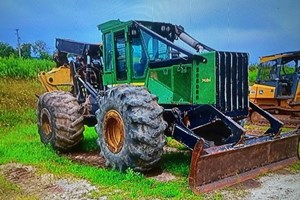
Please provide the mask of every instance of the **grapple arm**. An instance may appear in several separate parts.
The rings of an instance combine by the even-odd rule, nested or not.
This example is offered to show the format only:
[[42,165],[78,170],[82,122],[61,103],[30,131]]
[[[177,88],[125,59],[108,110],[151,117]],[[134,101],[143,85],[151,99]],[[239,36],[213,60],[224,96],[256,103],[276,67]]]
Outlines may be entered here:
[[42,85],[48,93],[50,91],[55,91],[59,90],[58,86],[72,86],[73,84],[73,83],[70,72],[70,68],[68,65],[64,65],[57,68],[55,68],[48,72],[42,72],[38,74],[38,78]]

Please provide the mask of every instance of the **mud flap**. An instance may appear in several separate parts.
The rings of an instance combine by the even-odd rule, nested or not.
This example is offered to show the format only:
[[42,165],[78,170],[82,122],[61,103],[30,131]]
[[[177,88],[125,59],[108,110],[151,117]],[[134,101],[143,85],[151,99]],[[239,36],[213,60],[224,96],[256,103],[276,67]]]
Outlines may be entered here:
[[253,178],[258,175],[273,170],[279,169],[299,160],[299,151],[298,153],[300,134],[300,130],[296,130],[291,132],[282,134],[276,137],[272,136],[268,136],[250,137],[244,140],[243,144],[232,146],[234,145],[230,144],[204,149],[204,140],[199,140],[195,146],[192,155],[189,179],[189,184],[194,193],[203,193],[220,188],[232,185]]

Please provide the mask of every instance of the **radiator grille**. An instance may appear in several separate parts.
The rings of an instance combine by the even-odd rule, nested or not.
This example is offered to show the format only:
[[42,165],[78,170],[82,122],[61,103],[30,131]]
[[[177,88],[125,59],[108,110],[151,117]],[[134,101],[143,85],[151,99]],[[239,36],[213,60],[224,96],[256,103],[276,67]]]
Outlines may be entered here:
[[216,105],[218,109],[225,113],[235,113],[239,111],[248,113],[248,53],[224,52],[216,52],[216,63],[217,85],[217,105]]

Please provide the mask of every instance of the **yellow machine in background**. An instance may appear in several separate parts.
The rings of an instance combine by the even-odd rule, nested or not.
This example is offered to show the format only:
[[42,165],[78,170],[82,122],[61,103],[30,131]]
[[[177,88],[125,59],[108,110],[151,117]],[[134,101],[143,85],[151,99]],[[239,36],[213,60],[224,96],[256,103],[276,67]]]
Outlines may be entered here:
[[[251,87],[249,96],[251,101],[269,112],[277,115],[276,117],[283,121],[287,127],[296,127],[300,125],[300,60],[300,51],[289,52],[281,53],[273,55],[261,57],[257,76],[256,83]],[[263,119],[259,118],[255,112],[251,114],[251,120],[255,123],[259,123],[263,121]]]
[[60,89],[57,87],[62,86],[72,86],[73,84],[72,77],[71,79],[70,72],[70,67],[67,65],[62,65],[62,66],[55,68],[48,72],[42,72],[38,74],[39,81],[41,82],[46,91],[50,92],[51,91],[57,91]]

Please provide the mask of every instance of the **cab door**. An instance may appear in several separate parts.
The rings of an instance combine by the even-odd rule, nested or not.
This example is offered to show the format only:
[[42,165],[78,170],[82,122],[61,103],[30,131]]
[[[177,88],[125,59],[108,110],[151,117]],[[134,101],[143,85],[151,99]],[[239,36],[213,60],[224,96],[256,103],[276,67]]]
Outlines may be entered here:
[[126,83],[128,82],[127,57],[126,55],[128,50],[126,49],[128,48],[126,42],[125,33],[123,29],[119,31],[105,33],[103,38],[104,40],[104,74],[103,79],[104,85],[111,85]]

